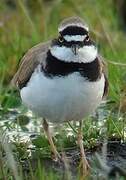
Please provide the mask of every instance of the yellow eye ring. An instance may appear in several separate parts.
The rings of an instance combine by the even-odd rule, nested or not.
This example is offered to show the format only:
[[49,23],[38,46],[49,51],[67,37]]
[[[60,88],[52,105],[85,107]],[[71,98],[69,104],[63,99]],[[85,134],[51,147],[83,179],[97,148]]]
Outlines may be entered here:
[[86,43],[87,42],[90,40],[88,34],[85,39]]
[[58,36],[60,37],[58,39],[61,44],[64,40],[62,36]]

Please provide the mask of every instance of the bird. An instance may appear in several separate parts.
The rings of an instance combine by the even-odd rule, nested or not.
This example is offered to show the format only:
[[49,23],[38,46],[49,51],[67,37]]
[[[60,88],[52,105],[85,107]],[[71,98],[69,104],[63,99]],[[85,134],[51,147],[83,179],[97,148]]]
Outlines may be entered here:
[[42,117],[43,126],[46,137],[47,136],[54,159],[62,158],[56,147],[53,141],[53,138],[50,132],[49,126],[49,122],[56,123],[58,124],[73,121],[77,121],[79,122],[77,138],[77,141],[80,148],[80,152],[81,166],[84,173],[90,167],[89,163],[86,158],[83,142],[83,134],[82,130],[83,124],[83,119],[84,119],[93,113],[107,95],[109,86],[108,79],[106,72],[106,64],[103,59],[101,55],[98,53],[98,49],[95,43],[92,39],[89,34],[89,28],[86,22],[82,18],[78,17],[68,17],[61,21],[58,27],[58,33],[57,37],[44,43],[40,43],[29,49],[22,59],[18,69],[12,80],[12,84],[13,84],[19,89],[21,98],[23,103],[31,110],[40,117]]

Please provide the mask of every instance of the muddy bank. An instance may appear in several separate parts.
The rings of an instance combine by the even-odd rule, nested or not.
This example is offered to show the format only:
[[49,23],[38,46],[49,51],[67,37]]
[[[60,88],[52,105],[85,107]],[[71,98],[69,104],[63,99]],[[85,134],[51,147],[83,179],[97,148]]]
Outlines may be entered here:
[[[102,178],[107,178],[112,177],[112,178],[116,177],[117,173],[121,178],[121,176],[125,178],[126,178],[126,143],[122,143],[119,141],[109,141],[106,146],[100,143],[94,148],[86,151],[86,156],[90,163],[92,168],[91,173],[91,179],[95,179],[99,178],[99,176]],[[48,170],[52,170],[59,174],[62,178],[60,179],[64,179],[67,170],[69,172],[73,179],[76,179],[78,175],[78,169],[80,156],[79,149],[75,148],[72,148],[64,152],[67,164],[66,168],[62,162],[55,162],[50,159],[52,158],[40,158],[39,161],[40,161],[42,166],[48,173]],[[38,162],[36,158],[31,160],[32,167],[35,171]],[[29,169],[27,162],[23,163],[23,160],[22,162],[23,168],[25,173],[28,173]]]

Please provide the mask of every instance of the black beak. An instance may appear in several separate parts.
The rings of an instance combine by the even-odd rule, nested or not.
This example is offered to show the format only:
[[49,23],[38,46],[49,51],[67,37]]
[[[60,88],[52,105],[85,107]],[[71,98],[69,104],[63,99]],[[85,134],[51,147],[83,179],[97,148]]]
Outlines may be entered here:
[[71,47],[72,51],[76,56],[78,53],[79,46],[77,44],[73,44]]

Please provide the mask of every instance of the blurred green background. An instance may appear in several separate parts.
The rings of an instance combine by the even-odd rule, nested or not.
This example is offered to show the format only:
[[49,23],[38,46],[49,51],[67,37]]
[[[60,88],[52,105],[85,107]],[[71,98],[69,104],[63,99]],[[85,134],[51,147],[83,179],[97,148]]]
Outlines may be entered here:
[[10,86],[10,82],[18,67],[20,60],[26,51],[30,48],[38,43],[46,41],[53,38],[57,36],[57,29],[58,25],[64,18],[72,16],[79,16],[85,20],[89,24],[90,30],[90,34],[91,38],[95,41],[99,49],[99,53],[104,57],[108,65],[108,74],[110,85],[109,95],[107,99],[107,102],[104,106],[103,110],[107,109],[109,112],[108,116],[106,117],[107,121],[108,134],[116,134],[125,140],[125,125],[126,103],[126,10],[126,0],[105,0],[107,1],[99,0],[79,0],[77,1],[71,0],[2,0],[0,2],[0,95],[1,117],[2,120],[2,113],[7,111],[10,108],[16,108],[21,105],[20,97],[17,91],[12,91]]
[[[99,51],[108,62],[109,73],[110,87],[110,97],[119,104],[122,93],[122,89],[125,89],[126,75],[126,67],[125,63],[126,57],[126,31],[125,33],[126,27],[126,4],[125,0],[105,0],[107,1],[99,0],[76,0],[78,1],[70,0],[6,0],[1,0],[0,3],[0,101],[3,107],[16,105],[17,101],[13,100],[10,104],[8,86],[13,76],[17,69],[19,61],[25,52],[31,47],[40,42],[44,42],[57,36],[57,29],[58,25],[64,17],[76,16],[80,16],[89,24],[91,37],[95,40],[99,48]],[[13,96],[11,93],[11,101]]]
[[[103,56],[108,65],[108,74],[110,85],[109,94],[106,103],[102,106],[98,112],[98,116],[95,117],[95,121],[89,118],[85,122],[85,128],[83,129],[84,135],[84,143],[85,147],[93,147],[97,144],[97,140],[101,141],[105,138],[109,139],[109,138],[113,137],[126,143],[126,1],[124,0],[0,0],[0,132],[3,132],[11,137],[14,131],[19,134],[18,136],[14,134],[13,141],[11,140],[15,146],[18,158],[27,158],[29,151],[26,150],[29,148],[29,140],[24,142],[22,138],[27,137],[33,133],[39,132],[36,138],[32,142],[36,149],[32,156],[44,156],[44,154],[49,155],[49,148],[48,143],[44,136],[39,134],[41,125],[40,121],[35,121],[36,118],[32,117],[29,112],[22,110],[20,98],[18,92],[14,90],[10,87],[10,82],[18,67],[18,65],[22,57],[27,50],[38,43],[47,41],[56,37],[58,32],[57,29],[58,25],[64,18],[72,16],[79,16],[86,21],[90,28],[90,36],[96,43],[99,49],[99,53]],[[55,137],[55,142],[61,151],[61,143],[63,148],[70,148],[76,146],[76,141],[75,132],[70,136],[71,130],[65,125],[60,129],[56,130]],[[3,162],[3,158],[0,154],[0,167],[7,177],[9,172],[5,173],[5,166],[1,165]],[[47,177],[45,173],[39,169],[38,172],[40,179]],[[55,179],[55,172],[53,175],[49,175],[49,179]],[[33,173],[31,168],[31,177],[34,177]],[[4,177],[4,175],[1,176],[1,170],[0,172],[0,177]],[[102,123],[98,122],[103,119]],[[20,132],[22,133],[22,137],[20,136]],[[73,123],[73,128],[76,128]],[[38,177],[35,173],[35,178]],[[30,131],[32,128],[32,133]]]
[[64,18],[72,16],[79,16],[85,20],[89,24],[90,30],[90,34],[91,38],[95,41],[99,49],[99,53],[103,56],[105,60],[108,65],[108,74],[110,86],[107,101],[103,107],[103,111],[107,110],[107,118],[105,115],[107,129],[108,129],[107,133],[110,135],[115,134],[125,140],[125,133],[126,97],[126,0],[105,0],[107,1],[99,0],[79,0],[77,1],[71,0],[1,0],[0,2],[0,92],[1,120],[3,117],[3,112],[7,112],[11,108],[16,108],[21,105],[20,97],[18,92],[11,89],[10,82],[18,67],[20,60],[24,54],[30,48],[38,43],[46,41],[53,38],[57,36],[57,29],[58,25]]

